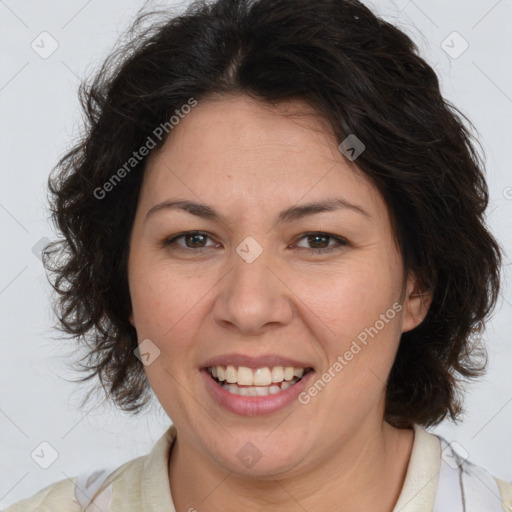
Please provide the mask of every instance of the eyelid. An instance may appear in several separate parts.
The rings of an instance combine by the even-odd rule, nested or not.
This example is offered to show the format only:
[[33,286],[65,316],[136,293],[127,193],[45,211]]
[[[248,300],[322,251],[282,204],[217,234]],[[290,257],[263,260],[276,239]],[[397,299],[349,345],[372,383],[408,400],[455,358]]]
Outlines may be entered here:
[[[325,248],[317,248],[319,249],[304,247],[299,247],[299,249],[304,249],[313,253],[323,253],[349,245],[349,241],[344,237],[321,231],[308,231],[300,234],[293,243],[294,244],[310,236],[318,235],[335,241],[335,243]],[[208,238],[218,244],[218,242],[215,242],[215,238],[207,232],[196,230],[189,230],[172,236],[167,238],[163,241],[163,246],[165,247],[176,244],[178,249],[189,252],[200,252],[213,246],[195,248],[189,248],[178,245],[176,241],[188,235],[202,235]]]
[[329,239],[333,239],[337,244],[321,249],[304,248],[316,252],[320,252],[329,250],[337,247],[344,246],[349,244],[348,240],[343,237],[326,232],[318,231],[312,231],[303,233],[298,237],[294,243],[296,243],[306,237],[311,236],[321,236]]
[[[188,235],[202,235],[214,241],[215,241],[214,237],[208,233],[204,231],[194,230],[189,230],[166,238],[163,242],[163,246],[168,246],[173,244],[179,239],[184,237]],[[198,251],[205,248],[193,249],[180,246],[179,247],[185,250]]]

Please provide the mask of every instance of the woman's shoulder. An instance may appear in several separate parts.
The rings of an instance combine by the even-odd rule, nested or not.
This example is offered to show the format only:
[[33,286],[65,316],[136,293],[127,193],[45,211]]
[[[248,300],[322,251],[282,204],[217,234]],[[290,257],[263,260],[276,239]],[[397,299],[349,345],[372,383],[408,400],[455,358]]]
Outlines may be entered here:
[[169,449],[176,436],[176,429],[172,424],[161,436],[149,453],[130,460],[118,467],[86,472],[72,478],[62,480],[52,484],[30,497],[15,503],[2,512],[105,512],[109,510],[120,510],[124,512],[143,510],[147,503],[167,504],[166,510],[173,510],[172,499],[169,492],[167,466]]
[[[512,512],[512,482],[507,482],[497,477],[494,477],[497,483],[503,501],[504,507],[505,512]],[[508,511],[507,509],[508,506]]]
[[487,468],[475,464],[469,460],[469,454],[459,443],[446,441],[443,437],[419,424],[414,424],[414,441],[403,487],[393,512],[437,512],[470,510],[477,512],[512,512],[512,483],[496,478]]
[[79,504],[75,502],[74,489],[75,479],[65,479],[54,483],[42,489],[32,496],[19,501],[5,509],[4,512],[44,512],[52,510],[56,512],[83,512]]
[[[448,468],[445,464],[445,473],[458,471],[458,479],[463,503],[473,505],[467,510],[496,510],[501,504],[501,509],[505,512],[512,512],[512,482],[508,482],[499,478],[485,467],[475,464],[468,460],[464,460],[458,468]],[[441,468],[441,475],[443,475],[443,465]]]
[[437,489],[434,510],[444,510],[443,506],[450,504],[449,509],[456,510],[459,503],[467,505],[468,510],[486,511],[491,510],[512,512],[512,482],[508,482],[499,478],[485,467],[474,463],[469,459],[468,454],[457,442],[449,442],[441,436],[435,435],[439,440],[439,445],[441,458],[440,463]]
[[142,456],[131,460],[116,468],[107,468],[91,472],[85,472],[75,476],[55,482],[29,497],[15,503],[2,512],[88,512],[93,509],[97,512],[106,512],[112,497],[114,483],[120,483],[124,480],[133,478],[141,472],[146,456]]

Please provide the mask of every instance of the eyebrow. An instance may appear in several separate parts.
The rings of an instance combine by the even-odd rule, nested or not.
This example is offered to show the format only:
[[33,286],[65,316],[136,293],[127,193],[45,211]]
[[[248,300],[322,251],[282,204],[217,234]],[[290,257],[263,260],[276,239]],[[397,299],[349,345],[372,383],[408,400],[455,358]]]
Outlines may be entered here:
[[[319,213],[335,211],[343,209],[354,211],[370,219],[371,215],[361,207],[342,198],[330,198],[323,200],[290,207],[280,212],[276,219],[276,224],[289,223],[308,216]],[[145,222],[153,214],[160,211],[177,210],[181,210],[201,218],[229,224],[228,218],[218,212],[212,207],[206,204],[185,200],[168,200],[154,206],[147,212]]]

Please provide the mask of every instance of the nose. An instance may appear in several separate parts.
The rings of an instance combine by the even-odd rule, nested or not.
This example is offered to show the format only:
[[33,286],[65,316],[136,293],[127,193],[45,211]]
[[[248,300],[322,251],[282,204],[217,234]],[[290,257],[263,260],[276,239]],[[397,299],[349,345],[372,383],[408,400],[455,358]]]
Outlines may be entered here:
[[293,303],[293,293],[287,285],[284,270],[279,268],[275,259],[265,250],[254,259],[245,257],[243,251],[233,251],[231,271],[222,279],[217,288],[218,292],[213,309],[214,320],[224,328],[230,328],[246,335],[261,335],[267,330],[286,325],[292,320],[294,312]]

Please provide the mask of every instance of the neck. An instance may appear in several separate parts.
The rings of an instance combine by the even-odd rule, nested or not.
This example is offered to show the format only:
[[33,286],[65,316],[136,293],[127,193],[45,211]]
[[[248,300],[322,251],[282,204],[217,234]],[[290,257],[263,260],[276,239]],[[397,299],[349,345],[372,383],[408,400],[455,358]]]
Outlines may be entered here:
[[239,476],[213,463],[178,436],[173,446],[169,463],[169,479],[173,500],[177,511],[199,511],[224,512],[237,509],[255,512],[273,507],[283,512],[295,511],[301,508],[308,510],[331,510],[357,512],[377,508],[384,512],[392,512],[400,494],[405,478],[412,448],[414,433],[412,429],[397,429],[384,422],[372,429],[361,428],[351,441],[333,450],[321,462],[292,477],[283,476],[254,479]]

